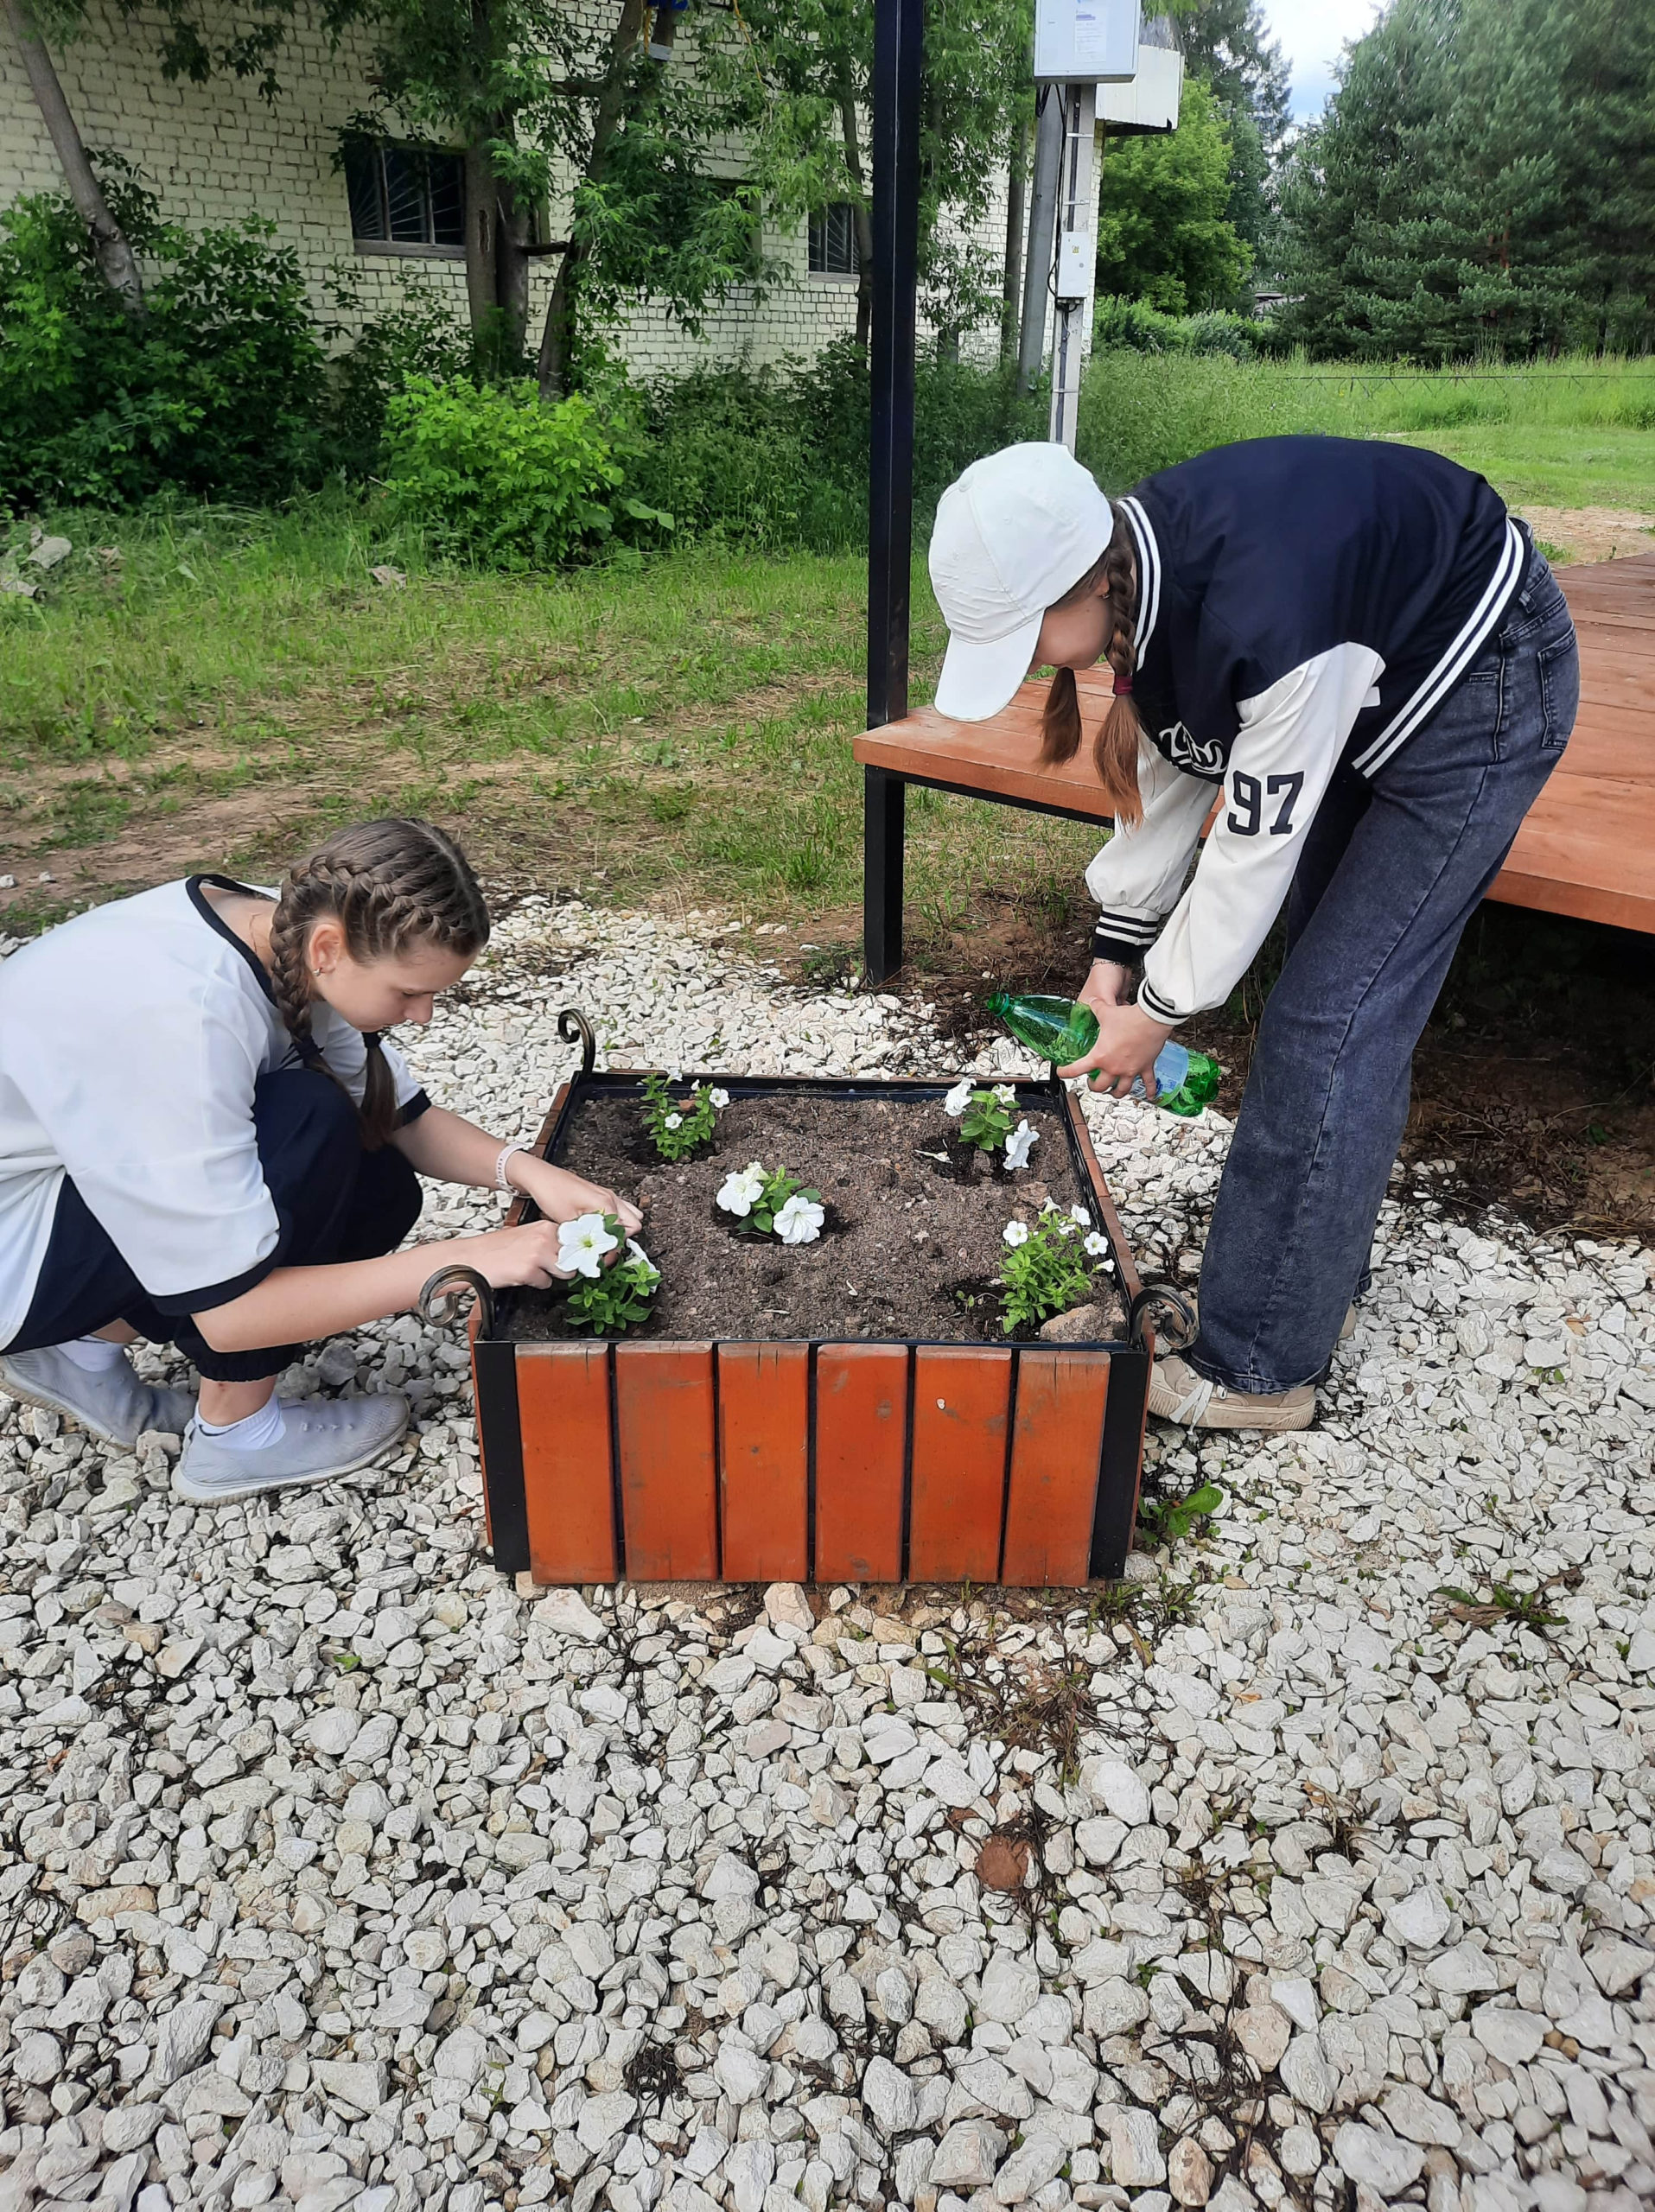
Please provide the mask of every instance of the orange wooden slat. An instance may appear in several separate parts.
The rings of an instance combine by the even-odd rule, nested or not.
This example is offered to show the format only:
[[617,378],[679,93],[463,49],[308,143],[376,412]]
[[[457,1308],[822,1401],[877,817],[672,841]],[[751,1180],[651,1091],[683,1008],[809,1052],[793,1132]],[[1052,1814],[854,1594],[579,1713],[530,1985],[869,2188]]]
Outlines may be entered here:
[[705,1344],[621,1344],[615,1350],[615,1381],[627,1576],[639,1581],[717,1580],[718,1571],[712,1345]]
[[908,1351],[901,1345],[847,1343],[822,1344],[817,1355],[815,1440],[815,1580],[819,1582],[896,1582],[902,1579],[903,1493],[907,1422]]
[[1601,632],[1580,632],[1581,695],[1582,706],[1632,711],[1643,722],[1645,753],[1655,775],[1655,727],[1652,727],[1652,716],[1655,716],[1655,649],[1646,655],[1607,650],[1599,642]]
[[999,1573],[1003,1516],[1012,1357],[1011,1351],[988,1347],[917,1348],[915,1354],[913,1425],[907,1573],[912,1580],[994,1582]]
[[1025,1347],[1019,1353],[1016,1396],[1001,1580],[1008,1586],[1078,1587],[1087,1581],[1111,1363],[1108,1353]]
[[519,1344],[515,1357],[532,1572],[537,1583],[612,1582],[618,1573],[614,1533],[608,1346],[594,1344]]
[[721,1344],[717,1351],[722,1580],[733,1582],[804,1581],[808,1576],[807,1459],[809,1415],[809,1352],[805,1344]]
[[1648,787],[1583,776],[1565,777],[1559,773],[1545,787],[1521,828],[1508,860],[1489,895],[1506,902],[1647,932],[1655,932],[1655,796]]
[[1553,778],[1587,775],[1621,781],[1655,794],[1655,710],[1645,715],[1621,708],[1583,702],[1569,742]]

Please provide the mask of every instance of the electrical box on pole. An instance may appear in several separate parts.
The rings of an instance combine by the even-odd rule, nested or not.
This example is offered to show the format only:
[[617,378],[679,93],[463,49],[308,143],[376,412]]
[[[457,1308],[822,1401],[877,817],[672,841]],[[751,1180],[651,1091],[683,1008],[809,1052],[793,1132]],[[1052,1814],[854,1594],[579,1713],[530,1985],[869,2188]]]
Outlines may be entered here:
[[1037,81],[1086,84],[1130,81],[1136,73],[1141,19],[1140,0],[1035,0],[1034,75]]

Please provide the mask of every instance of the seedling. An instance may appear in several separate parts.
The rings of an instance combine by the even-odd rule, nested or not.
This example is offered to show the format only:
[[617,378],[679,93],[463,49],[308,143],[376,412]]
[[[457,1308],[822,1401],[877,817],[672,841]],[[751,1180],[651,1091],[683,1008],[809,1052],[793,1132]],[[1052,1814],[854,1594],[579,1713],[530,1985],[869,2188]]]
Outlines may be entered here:
[[[661,1275],[638,1243],[627,1239],[616,1216],[593,1213],[559,1225],[559,1262],[575,1270],[575,1279],[567,1295],[566,1309],[572,1319],[588,1327],[595,1336],[619,1335],[646,1318]],[[606,1264],[611,1254],[621,1249],[624,1242],[624,1256],[612,1264]]]
[[729,1103],[728,1091],[717,1087],[703,1089],[699,1081],[692,1084],[688,1093],[674,1096],[671,1084],[678,1078],[654,1072],[645,1078],[643,1115],[646,1128],[660,1158],[674,1163],[687,1158],[710,1142],[714,1134],[716,1113]]
[[1009,1084],[974,1089],[969,1078],[962,1078],[946,1095],[943,1106],[949,1117],[960,1120],[960,1141],[988,1154],[1004,1148],[1007,1168],[1015,1171],[1027,1164],[1039,1135],[1024,1118],[1013,1128],[1012,1116],[1015,1107],[1015,1091]]
[[1002,1232],[1007,1249],[998,1278],[1003,1332],[1008,1335],[1022,1324],[1036,1325],[1087,1300],[1093,1294],[1097,1266],[1108,1264],[1108,1240],[1092,1228],[1085,1208],[1076,1206],[1065,1212],[1048,1203],[1034,1225],[1014,1220]]
[[764,1236],[773,1234],[783,1243],[792,1246],[818,1241],[826,1217],[818,1190],[803,1185],[783,1169],[767,1170],[756,1160],[742,1170],[730,1172],[716,1195],[716,1205],[743,1224],[748,1231]]

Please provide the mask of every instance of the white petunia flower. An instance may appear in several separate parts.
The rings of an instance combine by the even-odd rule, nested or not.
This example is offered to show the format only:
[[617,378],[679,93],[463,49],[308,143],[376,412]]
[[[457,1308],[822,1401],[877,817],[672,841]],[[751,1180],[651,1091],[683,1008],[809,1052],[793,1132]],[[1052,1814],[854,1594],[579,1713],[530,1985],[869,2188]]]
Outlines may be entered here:
[[1082,1227],[1091,1227],[1091,1217],[1087,1209],[1079,1204],[1072,1205],[1070,1211],[1071,1218]]
[[627,1258],[638,1267],[650,1282],[659,1281],[660,1272],[649,1259],[645,1249],[633,1239],[628,1238],[627,1247]]
[[1108,1239],[1100,1232],[1094,1231],[1085,1238],[1084,1248],[1088,1255],[1095,1258],[1107,1256],[1109,1250]]
[[973,1086],[970,1078],[962,1078],[948,1092],[944,1102],[944,1110],[950,1118],[958,1118],[963,1116],[971,1100]]
[[796,1193],[788,1198],[774,1217],[773,1228],[778,1237],[787,1245],[801,1244],[818,1240],[825,1217],[824,1205]]
[[710,1103],[716,1110],[721,1110],[729,1104],[729,1095],[727,1090],[715,1087],[709,1093]]
[[663,1126],[666,1130],[675,1130],[682,1126],[684,1116],[675,1112],[665,1116]]
[[1017,1128],[1007,1136],[1005,1146],[1006,1166],[1011,1170],[1020,1169],[1027,1164],[1034,1145],[1039,1141],[1039,1133],[1024,1119],[1020,1122]]
[[671,1084],[676,1084],[683,1082],[683,1071],[681,1067],[674,1067],[667,1071],[667,1081]]
[[559,1224],[558,1265],[595,1280],[601,1275],[604,1256],[617,1249],[619,1240],[608,1231],[603,1214],[593,1212]]
[[1027,1225],[1020,1221],[1014,1220],[1007,1224],[1003,1232],[1003,1242],[1010,1248],[1016,1249],[1028,1242],[1030,1232]]
[[740,1217],[747,1217],[762,1195],[766,1177],[761,1162],[754,1160],[745,1170],[730,1172],[716,1195],[716,1202],[718,1207]]
[[1002,1083],[993,1087],[993,1097],[1002,1104],[1008,1107],[1015,1103],[1015,1091],[1012,1085]]

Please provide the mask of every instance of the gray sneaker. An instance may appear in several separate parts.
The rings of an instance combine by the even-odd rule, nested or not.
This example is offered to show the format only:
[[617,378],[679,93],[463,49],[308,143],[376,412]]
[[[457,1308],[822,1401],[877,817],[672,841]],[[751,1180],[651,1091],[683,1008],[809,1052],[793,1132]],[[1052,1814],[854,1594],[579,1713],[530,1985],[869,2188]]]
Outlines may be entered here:
[[282,1402],[285,1433],[277,1442],[252,1452],[235,1452],[192,1422],[171,1482],[175,1496],[207,1504],[243,1498],[271,1490],[293,1488],[338,1478],[366,1466],[400,1439],[409,1422],[409,1403],[399,1393],[391,1392],[360,1397]]
[[81,1368],[58,1346],[0,1355],[0,1390],[26,1403],[64,1415],[106,1444],[130,1448],[143,1433],[154,1431],[181,1437],[194,1414],[195,1400],[188,1393],[142,1382],[125,1357],[105,1369],[92,1372]]

